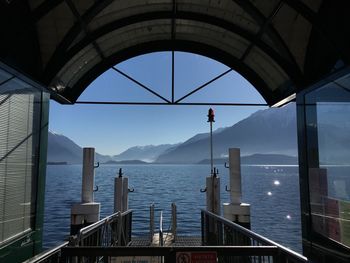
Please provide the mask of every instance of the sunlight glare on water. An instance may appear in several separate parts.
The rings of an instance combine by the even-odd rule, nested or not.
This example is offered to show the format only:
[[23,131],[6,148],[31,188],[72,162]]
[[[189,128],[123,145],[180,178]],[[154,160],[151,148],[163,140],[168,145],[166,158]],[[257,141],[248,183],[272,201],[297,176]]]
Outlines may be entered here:
[[277,186],[280,185],[280,181],[276,180],[275,179],[273,183],[275,183],[273,184]]
[[[99,186],[99,190],[94,193],[95,201],[101,203],[101,218],[113,213],[113,182],[119,168],[123,168],[124,176],[129,177],[129,187],[134,188],[135,192],[129,194],[129,208],[133,210],[133,219],[132,232],[134,236],[149,235],[149,207],[151,203],[155,203],[155,212],[156,222],[159,222],[160,211],[163,211],[165,230],[170,226],[171,208],[171,203],[175,202],[177,206],[178,230],[179,235],[201,236],[200,209],[205,209],[205,201],[206,195],[200,192],[205,184],[206,177],[210,169],[209,165],[101,165],[95,172],[95,184]],[[285,246],[301,251],[300,207],[299,196],[298,171],[296,167],[286,168],[283,172],[273,173],[273,169],[266,169],[259,167],[242,166],[242,189],[243,193],[242,202],[251,204],[251,227],[253,231]],[[47,170],[47,179],[45,201],[44,247],[49,248],[60,243],[69,235],[71,206],[81,201],[81,165],[48,165]],[[229,186],[229,171],[218,166],[220,170],[221,192],[221,203],[230,201],[230,194],[225,190],[225,186]],[[271,190],[271,176],[273,176],[272,183],[278,180],[279,186]]]

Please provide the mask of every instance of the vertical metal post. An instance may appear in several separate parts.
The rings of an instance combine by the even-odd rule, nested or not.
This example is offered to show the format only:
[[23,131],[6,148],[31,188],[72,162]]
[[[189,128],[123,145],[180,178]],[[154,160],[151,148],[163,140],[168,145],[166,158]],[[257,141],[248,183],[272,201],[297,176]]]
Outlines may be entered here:
[[207,210],[212,212],[216,214],[220,214],[220,180],[217,173],[216,169],[213,165],[213,137],[212,133],[214,118],[214,111],[210,108],[208,112],[208,121],[206,121],[210,123],[210,146],[211,168],[211,174],[210,176],[206,178],[206,184],[207,206]]
[[213,148],[212,131],[212,123],[215,122],[214,117],[214,111],[210,108],[208,112],[208,121],[206,121],[210,123],[210,149],[211,165],[211,173],[212,177],[214,175],[213,160]]
[[160,215],[159,231],[159,246],[164,246],[163,233],[163,215],[161,210]]
[[173,241],[174,243],[176,240],[177,224],[177,208],[175,203],[172,203],[172,227]]
[[174,58],[175,60],[174,54],[174,50],[172,50],[172,97],[171,102],[174,103],[175,93],[175,71],[174,73],[175,69],[175,67],[174,63],[175,65]]
[[210,145],[211,161],[211,172],[212,176],[214,172],[213,169],[213,147],[212,132],[212,122],[210,122]]
[[150,243],[154,242],[153,241],[154,231],[154,203],[152,203],[150,207]]

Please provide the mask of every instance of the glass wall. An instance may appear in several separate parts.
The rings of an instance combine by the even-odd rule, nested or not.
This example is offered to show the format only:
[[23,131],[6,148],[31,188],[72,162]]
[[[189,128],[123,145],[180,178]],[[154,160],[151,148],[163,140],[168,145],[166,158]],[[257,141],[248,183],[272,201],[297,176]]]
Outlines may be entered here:
[[307,244],[308,249],[314,245],[334,250],[350,251],[350,214],[350,73],[327,80],[328,81],[298,96],[297,102],[298,108],[298,118],[300,166],[302,197],[303,231],[304,245]]
[[5,72],[0,70],[0,245],[5,242],[33,228],[35,219],[36,185],[38,162],[39,144],[40,130],[41,92],[28,84],[20,80]]

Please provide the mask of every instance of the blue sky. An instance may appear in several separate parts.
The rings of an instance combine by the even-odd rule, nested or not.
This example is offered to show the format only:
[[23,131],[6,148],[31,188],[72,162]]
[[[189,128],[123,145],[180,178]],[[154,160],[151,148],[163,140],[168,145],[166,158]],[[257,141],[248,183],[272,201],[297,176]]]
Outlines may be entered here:
[[[206,117],[209,106],[148,106],[92,105],[61,105],[51,100],[50,111],[50,130],[68,137],[83,147],[95,147],[98,153],[112,155],[117,154],[132,146],[141,145],[175,143],[182,142],[198,133],[208,132],[209,128]],[[115,66],[171,101],[171,52],[157,52],[136,57],[121,63]],[[228,69],[225,65],[205,57],[189,53],[175,52],[175,100],[179,98]],[[108,70],[93,82],[84,92],[78,100],[109,101],[143,101],[162,102],[158,98],[144,90],[113,70]],[[220,79],[212,83],[200,91],[187,98],[182,102],[230,102],[253,103],[266,103],[252,85],[237,73],[232,71]],[[213,106],[216,115],[214,128],[230,126],[254,112],[265,107],[233,107]]]

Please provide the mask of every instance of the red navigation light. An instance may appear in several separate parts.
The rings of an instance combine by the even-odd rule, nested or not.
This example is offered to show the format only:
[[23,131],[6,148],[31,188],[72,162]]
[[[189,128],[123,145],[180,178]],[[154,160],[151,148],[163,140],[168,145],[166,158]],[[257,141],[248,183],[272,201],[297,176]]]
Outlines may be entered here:
[[214,118],[215,114],[214,116],[214,110],[210,108],[208,112],[208,122],[215,122]]

